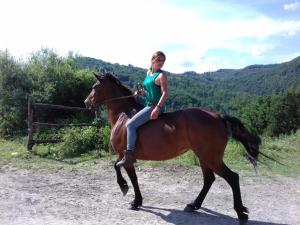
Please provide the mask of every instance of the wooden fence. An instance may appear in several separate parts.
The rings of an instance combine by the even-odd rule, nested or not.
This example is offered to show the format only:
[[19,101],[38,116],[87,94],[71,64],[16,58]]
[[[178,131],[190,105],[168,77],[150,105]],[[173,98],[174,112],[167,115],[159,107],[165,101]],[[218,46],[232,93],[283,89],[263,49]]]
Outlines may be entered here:
[[[27,149],[32,151],[32,147],[36,144],[49,143],[57,143],[63,141],[60,139],[55,139],[35,140],[34,137],[34,133],[40,125],[41,126],[63,127],[77,127],[90,126],[94,126],[96,125],[90,123],[70,124],[61,124],[51,123],[35,122],[34,119],[34,110],[39,109],[37,108],[43,109],[47,109],[64,110],[80,112],[87,112],[91,113],[91,110],[86,108],[74,107],[65,106],[61,105],[57,105],[40,103],[34,103],[33,99],[29,98],[28,101],[28,136]],[[95,112],[95,117],[97,117],[97,115]]]

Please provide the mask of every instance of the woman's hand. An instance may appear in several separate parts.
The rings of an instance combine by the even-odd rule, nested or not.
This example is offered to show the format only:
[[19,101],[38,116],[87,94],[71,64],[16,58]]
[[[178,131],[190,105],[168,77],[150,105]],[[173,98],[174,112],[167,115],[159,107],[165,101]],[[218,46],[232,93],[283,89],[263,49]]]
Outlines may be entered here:
[[155,107],[151,113],[150,118],[152,120],[153,120],[157,119],[160,111],[159,107]]

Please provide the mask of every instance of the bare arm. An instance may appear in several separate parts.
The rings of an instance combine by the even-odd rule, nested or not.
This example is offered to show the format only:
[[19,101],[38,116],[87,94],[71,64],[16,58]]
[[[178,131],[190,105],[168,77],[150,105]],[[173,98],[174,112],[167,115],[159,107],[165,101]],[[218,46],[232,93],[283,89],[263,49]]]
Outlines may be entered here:
[[165,102],[167,98],[167,78],[166,74],[162,73],[156,78],[155,83],[156,84],[161,86],[162,95],[158,103],[153,110],[150,117],[152,118],[150,119],[157,119],[160,110]]
[[167,77],[165,73],[161,73],[158,78],[157,81],[158,81],[158,85],[162,86],[161,87],[162,96],[161,97],[157,105],[159,106],[157,107],[162,107],[167,99],[168,95],[167,97]]

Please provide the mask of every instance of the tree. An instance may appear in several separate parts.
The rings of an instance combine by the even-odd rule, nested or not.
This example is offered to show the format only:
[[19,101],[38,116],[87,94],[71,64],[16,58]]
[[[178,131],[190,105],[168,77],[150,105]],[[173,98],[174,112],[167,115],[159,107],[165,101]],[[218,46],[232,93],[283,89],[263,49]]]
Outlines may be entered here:
[[9,53],[7,50],[5,51],[0,51],[0,134],[5,136],[22,132],[24,132],[26,127],[26,121],[25,121],[27,110],[27,98],[32,86],[31,80],[29,78],[22,68],[23,65],[15,60]]
[[295,90],[291,89],[287,90],[283,95],[272,96],[272,103],[270,109],[270,115],[268,123],[267,131],[268,135],[277,136],[281,134],[288,134],[295,131],[300,128],[300,88]]

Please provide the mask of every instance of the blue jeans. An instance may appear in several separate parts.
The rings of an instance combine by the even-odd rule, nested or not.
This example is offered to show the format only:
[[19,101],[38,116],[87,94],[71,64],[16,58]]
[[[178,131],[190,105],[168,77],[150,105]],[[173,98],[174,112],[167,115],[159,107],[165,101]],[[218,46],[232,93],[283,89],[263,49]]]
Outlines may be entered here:
[[[140,111],[127,121],[126,125],[127,129],[127,150],[134,150],[135,146],[137,129],[138,127],[144,124],[150,120],[150,116],[153,109],[149,106],[146,106]],[[162,112],[161,110],[160,113]]]

